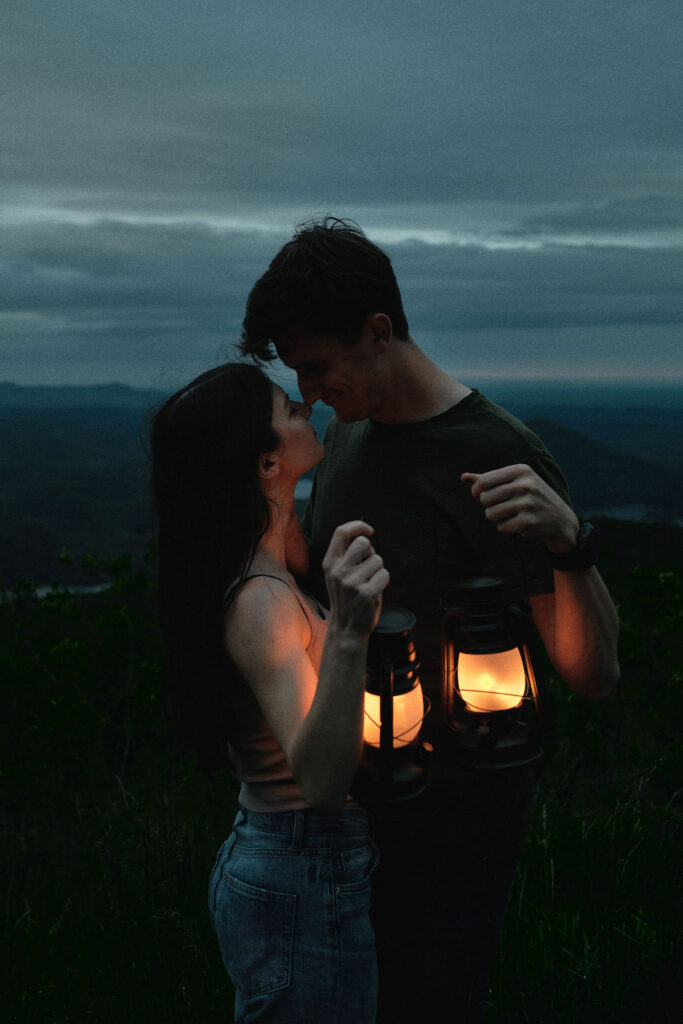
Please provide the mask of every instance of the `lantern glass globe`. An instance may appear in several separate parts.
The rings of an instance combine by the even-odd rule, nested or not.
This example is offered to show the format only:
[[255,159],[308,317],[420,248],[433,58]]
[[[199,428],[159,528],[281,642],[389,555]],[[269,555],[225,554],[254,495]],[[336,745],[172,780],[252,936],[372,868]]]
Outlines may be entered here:
[[[416,740],[421,728],[424,712],[422,688],[419,683],[408,692],[393,696],[393,748],[405,747]],[[364,741],[374,747],[380,747],[380,696],[366,691],[365,696]]]
[[457,683],[459,692],[469,711],[483,713],[513,709],[521,704],[526,692],[526,679],[524,667],[520,653],[517,647],[506,651],[482,654],[459,653],[457,665]]

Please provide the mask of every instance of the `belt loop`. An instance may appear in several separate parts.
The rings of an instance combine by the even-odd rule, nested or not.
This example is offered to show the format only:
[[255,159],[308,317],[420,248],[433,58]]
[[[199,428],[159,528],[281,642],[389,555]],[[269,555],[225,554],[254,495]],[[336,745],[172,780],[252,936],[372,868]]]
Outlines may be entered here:
[[294,850],[299,850],[303,847],[305,826],[305,811],[301,809],[293,811],[294,819],[294,823],[291,848]]

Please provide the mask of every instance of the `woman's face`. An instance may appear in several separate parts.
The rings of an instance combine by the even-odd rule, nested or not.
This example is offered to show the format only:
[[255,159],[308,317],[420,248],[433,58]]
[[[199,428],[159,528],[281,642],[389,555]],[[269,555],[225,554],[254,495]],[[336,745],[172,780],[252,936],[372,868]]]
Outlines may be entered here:
[[312,411],[310,406],[291,400],[287,394],[280,386],[272,384],[273,402],[272,425],[281,442],[276,451],[280,465],[280,471],[297,478],[316,465],[323,458],[324,446],[318,439],[313,426],[308,422]]

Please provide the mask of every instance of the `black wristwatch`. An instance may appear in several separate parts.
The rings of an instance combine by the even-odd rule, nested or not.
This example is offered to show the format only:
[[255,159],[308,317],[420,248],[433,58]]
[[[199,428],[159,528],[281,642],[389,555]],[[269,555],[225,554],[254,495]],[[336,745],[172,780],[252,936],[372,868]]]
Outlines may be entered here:
[[571,551],[556,553],[548,552],[551,565],[555,570],[564,571],[586,570],[596,564],[597,550],[597,538],[595,529],[590,522],[581,523],[577,536],[576,545]]

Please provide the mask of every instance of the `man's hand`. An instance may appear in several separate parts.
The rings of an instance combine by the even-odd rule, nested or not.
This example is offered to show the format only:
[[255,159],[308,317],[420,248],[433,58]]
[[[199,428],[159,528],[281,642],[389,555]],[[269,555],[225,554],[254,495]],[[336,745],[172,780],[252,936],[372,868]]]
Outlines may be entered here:
[[[596,567],[587,570],[554,572],[554,592],[531,595],[530,600],[534,621],[556,670],[572,688],[588,697],[601,697],[609,693],[620,675],[617,654],[618,623],[615,608]],[[482,474],[463,473],[460,481],[469,486],[473,497],[481,503],[487,519],[502,533],[518,534],[538,540],[553,552],[568,551],[575,547],[579,524],[576,516],[569,506],[528,465],[512,465]]]
[[526,464],[508,466],[482,474],[466,473],[461,475],[461,482],[469,486],[473,497],[480,502],[484,509],[486,517],[502,533],[515,533],[541,541],[551,552],[569,551],[575,546],[579,525],[576,515],[554,490]]

